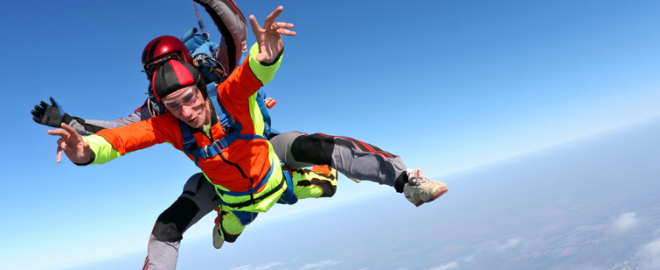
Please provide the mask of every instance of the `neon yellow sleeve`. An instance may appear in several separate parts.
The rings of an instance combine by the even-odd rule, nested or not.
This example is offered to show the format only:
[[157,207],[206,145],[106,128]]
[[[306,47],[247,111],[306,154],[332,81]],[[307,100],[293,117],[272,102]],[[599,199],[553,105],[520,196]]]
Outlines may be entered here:
[[[248,100],[249,100],[248,104],[249,106],[250,116],[254,125],[254,130],[257,131],[263,131],[264,129],[265,124],[264,122],[263,115],[259,106],[256,101],[258,92],[256,92],[251,96],[250,96]],[[263,135],[263,132],[259,132],[258,135]]]
[[112,147],[113,146],[104,138],[100,136],[96,135],[92,135],[83,137],[83,141],[87,142],[95,155],[95,160],[88,165],[97,164],[103,164],[116,158],[122,155]]
[[264,85],[272,80],[280,66],[282,61],[283,56],[282,54],[277,61],[271,65],[267,66],[262,65],[261,63],[256,60],[256,57],[259,53],[259,46],[257,42],[250,48],[249,62],[249,66],[254,74],[262,83]]

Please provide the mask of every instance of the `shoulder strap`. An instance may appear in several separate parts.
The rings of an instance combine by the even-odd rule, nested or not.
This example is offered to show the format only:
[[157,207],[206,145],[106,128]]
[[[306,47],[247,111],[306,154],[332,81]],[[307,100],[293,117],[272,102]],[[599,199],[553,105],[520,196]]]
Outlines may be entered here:
[[268,108],[265,103],[265,101],[264,101],[266,97],[265,92],[263,88],[258,91],[256,101],[261,111],[264,122],[264,127],[263,136],[267,138],[270,136],[271,130],[271,118],[269,114]]
[[234,125],[233,120],[231,116],[222,105],[219,101],[218,97],[217,88],[215,83],[207,84],[207,89],[208,97],[211,102],[213,106],[219,121],[223,127],[223,129],[226,133]]

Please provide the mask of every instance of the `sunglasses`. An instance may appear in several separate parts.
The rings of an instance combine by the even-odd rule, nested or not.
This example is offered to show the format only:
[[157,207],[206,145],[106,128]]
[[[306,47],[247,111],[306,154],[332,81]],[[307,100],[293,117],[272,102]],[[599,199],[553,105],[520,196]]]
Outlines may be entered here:
[[177,112],[182,109],[183,105],[189,106],[193,105],[198,99],[198,92],[199,92],[198,88],[194,86],[190,86],[185,90],[183,94],[178,97],[174,99],[169,99],[162,101],[166,108],[172,112]]
[[144,65],[144,70],[150,81],[153,74],[157,69],[160,63],[170,59],[181,60],[181,58],[178,53],[173,53],[175,54],[170,54],[158,59],[154,60]]

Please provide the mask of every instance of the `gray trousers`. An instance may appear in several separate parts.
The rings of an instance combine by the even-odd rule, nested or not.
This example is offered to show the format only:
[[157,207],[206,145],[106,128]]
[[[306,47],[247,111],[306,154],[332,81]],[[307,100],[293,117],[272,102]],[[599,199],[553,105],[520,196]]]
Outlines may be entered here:
[[370,181],[385,185],[394,186],[396,180],[407,168],[402,159],[398,156],[383,150],[375,146],[352,138],[327,135],[319,133],[309,135],[297,132],[287,132],[270,139],[276,153],[288,168],[295,169],[316,165],[327,165],[337,170],[346,176],[354,179]]
[[[297,132],[287,132],[270,139],[276,153],[288,168],[295,169],[317,165],[329,165],[348,177],[375,182],[393,187],[396,180],[407,168],[399,156],[394,155],[377,147],[351,138],[316,134],[309,135]],[[143,270],[175,270],[178,257],[178,250],[185,231],[207,214],[211,212],[220,205],[220,201],[213,185],[201,173],[197,173],[188,179],[179,198],[166,210],[158,218],[148,242],[148,254],[144,264]]]

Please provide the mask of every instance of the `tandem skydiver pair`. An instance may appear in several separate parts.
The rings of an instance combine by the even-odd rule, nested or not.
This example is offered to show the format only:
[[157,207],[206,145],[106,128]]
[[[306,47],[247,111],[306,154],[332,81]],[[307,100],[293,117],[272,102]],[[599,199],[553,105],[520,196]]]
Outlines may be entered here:
[[[224,1],[198,1],[209,11],[213,10],[217,14],[211,16],[223,35],[219,48],[212,56],[218,69],[213,74],[222,74],[212,81],[195,67],[196,50],[213,44],[202,44],[191,53],[180,40],[170,37],[158,37],[146,47],[143,54],[143,65],[152,83],[150,99],[129,118],[113,122],[92,121],[68,116],[60,108],[43,103],[32,111],[36,122],[53,126],[63,126],[64,130],[48,131],[53,135],[61,136],[58,145],[74,163],[82,165],[100,164],[132,151],[148,147],[157,143],[168,142],[188,155],[206,175],[199,173],[189,179],[181,196],[159,216],[151,235],[145,269],[175,269],[179,244],[185,230],[215,208],[219,208],[214,235],[214,245],[219,248],[224,241],[233,242],[258,213],[266,211],[277,201],[290,203],[298,199],[333,195],[336,189],[336,170],[352,178],[372,181],[392,186],[417,206],[435,199],[447,191],[445,183],[429,180],[422,175],[421,170],[407,169],[400,157],[355,139],[335,136],[289,132],[268,138],[265,117],[267,111],[260,105],[259,88],[272,79],[282,60],[281,34],[292,35],[290,24],[273,22],[281,11],[280,7],[267,18],[263,29],[251,18],[258,45],[253,46],[243,66],[228,64],[230,59],[240,59],[246,35],[245,19],[235,4]],[[310,165],[325,165],[331,168],[316,167],[311,170],[302,168]],[[98,133],[84,138],[77,135],[78,131],[84,134]],[[152,109],[159,107],[167,109],[159,112]],[[228,26],[228,22],[244,22]],[[279,166],[283,160],[286,167]],[[240,30],[232,32],[228,28]]]

